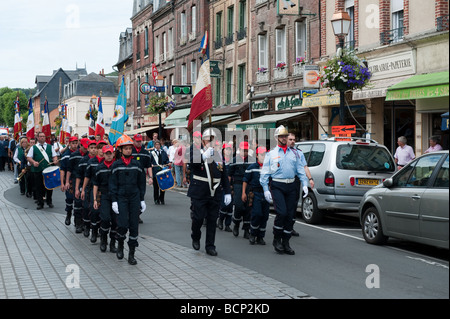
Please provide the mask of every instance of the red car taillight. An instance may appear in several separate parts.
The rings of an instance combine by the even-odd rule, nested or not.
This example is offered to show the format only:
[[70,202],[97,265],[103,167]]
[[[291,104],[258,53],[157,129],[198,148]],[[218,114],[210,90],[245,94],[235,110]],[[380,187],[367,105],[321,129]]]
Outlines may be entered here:
[[330,186],[334,187],[334,176],[332,172],[328,171],[325,174],[325,186]]
[[350,179],[350,185],[353,186],[355,185],[355,179],[356,178],[352,177]]

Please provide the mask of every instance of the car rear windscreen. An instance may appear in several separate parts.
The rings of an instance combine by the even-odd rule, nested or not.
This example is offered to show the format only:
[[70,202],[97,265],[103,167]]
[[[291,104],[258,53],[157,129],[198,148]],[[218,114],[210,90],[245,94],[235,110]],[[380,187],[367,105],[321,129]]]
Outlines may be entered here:
[[365,171],[384,172],[392,172],[396,169],[391,155],[385,148],[377,146],[369,145],[347,144],[338,146],[337,151],[336,163],[337,167],[341,169]]

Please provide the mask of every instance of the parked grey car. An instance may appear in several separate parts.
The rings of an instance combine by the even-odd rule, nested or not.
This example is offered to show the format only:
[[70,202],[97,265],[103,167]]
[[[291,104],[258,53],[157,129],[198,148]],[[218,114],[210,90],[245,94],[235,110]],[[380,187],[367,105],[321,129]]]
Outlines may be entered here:
[[371,139],[351,138],[347,140],[332,138],[325,140],[297,142],[295,147],[303,152],[315,184],[314,188],[309,187],[309,193],[299,204],[305,222],[313,224],[320,223],[325,213],[344,211],[358,211],[360,201],[365,193],[371,188],[380,184],[387,178],[391,177],[397,168],[392,155],[386,147]]
[[400,170],[390,178],[385,180],[383,184],[372,189],[365,194],[361,202],[359,211],[364,239],[370,244],[383,244],[391,237],[403,239],[448,249],[449,245],[449,150],[425,154],[419,157]]

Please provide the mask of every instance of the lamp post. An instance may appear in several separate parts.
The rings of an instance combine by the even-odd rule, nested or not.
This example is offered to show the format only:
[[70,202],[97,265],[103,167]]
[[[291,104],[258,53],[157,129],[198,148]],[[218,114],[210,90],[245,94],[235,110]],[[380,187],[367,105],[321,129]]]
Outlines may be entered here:
[[[156,84],[157,87],[161,87],[164,86],[164,77],[161,75],[159,73],[155,80]],[[159,132],[158,130],[159,139],[161,139],[162,135],[162,127],[161,110],[158,114],[159,118]],[[159,92],[158,94],[160,94]]]
[[[333,29],[334,34],[339,40],[339,48],[337,54],[338,55],[340,54],[344,46],[344,40],[348,33],[351,23],[351,19],[348,13],[344,11],[342,11],[333,14],[331,21]],[[345,87],[340,87],[342,88],[338,88],[340,95],[340,102],[339,115],[340,125],[345,125],[346,120],[345,119]]]

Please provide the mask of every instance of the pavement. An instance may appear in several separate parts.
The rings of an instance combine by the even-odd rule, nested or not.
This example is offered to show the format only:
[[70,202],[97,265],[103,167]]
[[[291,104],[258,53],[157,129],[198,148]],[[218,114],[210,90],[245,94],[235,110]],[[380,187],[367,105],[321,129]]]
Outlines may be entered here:
[[[26,209],[10,202],[5,196],[5,191],[18,185],[13,183],[13,173],[9,171],[0,172],[0,299],[180,299],[309,299],[313,297],[286,284],[254,271],[217,257],[208,256],[204,253],[140,233],[139,246],[136,251],[137,266],[129,265],[126,259],[128,252],[125,244],[125,258],[119,261],[115,254],[108,252],[102,253],[99,249],[99,242],[93,244],[81,234],[76,234],[73,225],[66,226],[61,214],[44,210]],[[24,196],[22,201],[33,201]]]

